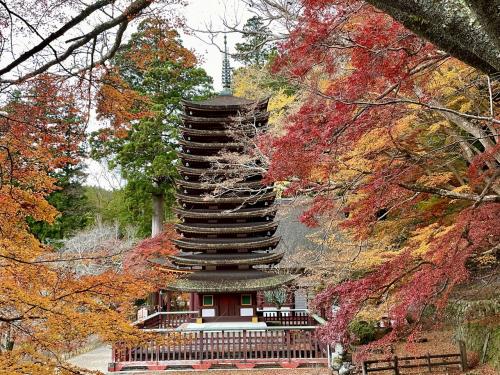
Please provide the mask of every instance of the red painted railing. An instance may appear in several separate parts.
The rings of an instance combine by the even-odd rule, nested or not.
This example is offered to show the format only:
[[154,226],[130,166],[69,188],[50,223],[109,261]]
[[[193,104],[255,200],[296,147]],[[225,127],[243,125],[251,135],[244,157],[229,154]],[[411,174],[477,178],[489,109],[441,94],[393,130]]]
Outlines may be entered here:
[[202,361],[230,363],[251,362],[272,362],[289,361],[326,363],[327,353],[326,346],[319,341],[313,327],[287,328],[276,327],[263,330],[223,330],[217,331],[171,332],[158,332],[162,339],[137,346],[129,346],[122,344],[116,344],[113,348],[113,362],[121,368],[132,366],[139,363],[161,363],[167,366],[173,363],[178,365],[184,363],[188,365]]
[[143,319],[136,322],[134,324],[141,328],[148,329],[159,329],[176,328],[182,325],[180,324],[193,322],[198,316],[198,311],[181,311],[179,312],[157,312],[152,314],[148,316]]
[[308,310],[302,309],[297,309],[279,310],[258,310],[259,321],[267,323],[273,326],[309,326],[318,325],[318,322],[313,315],[310,314]]

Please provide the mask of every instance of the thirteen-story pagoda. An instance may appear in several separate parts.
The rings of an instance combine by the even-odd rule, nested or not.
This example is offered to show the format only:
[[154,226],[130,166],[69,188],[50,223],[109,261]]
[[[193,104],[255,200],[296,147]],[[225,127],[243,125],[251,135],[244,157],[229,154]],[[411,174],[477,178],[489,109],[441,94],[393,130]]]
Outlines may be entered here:
[[200,311],[203,322],[224,321],[256,321],[257,293],[264,290],[273,289],[291,281],[293,276],[266,272],[266,266],[272,266],[281,260],[283,253],[273,252],[281,238],[274,235],[278,225],[274,219],[276,211],[274,187],[264,185],[262,173],[251,169],[229,188],[214,194],[217,188],[232,176],[231,168],[214,168],[224,157],[223,152],[241,153],[245,152],[241,139],[236,139],[235,127],[250,136],[266,128],[268,119],[267,100],[255,101],[233,96],[230,91],[230,70],[226,52],[223,67],[223,80],[224,90],[219,96],[200,102],[183,101],[184,112],[180,143],[181,150],[179,154],[180,164],[178,168],[180,178],[177,182],[177,198],[179,206],[175,211],[180,220],[177,229],[181,236],[175,243],[181,252],[168,258],[169,262],[176,270],[186,271],[166,289],[174,291],[191,293],[191,309]]

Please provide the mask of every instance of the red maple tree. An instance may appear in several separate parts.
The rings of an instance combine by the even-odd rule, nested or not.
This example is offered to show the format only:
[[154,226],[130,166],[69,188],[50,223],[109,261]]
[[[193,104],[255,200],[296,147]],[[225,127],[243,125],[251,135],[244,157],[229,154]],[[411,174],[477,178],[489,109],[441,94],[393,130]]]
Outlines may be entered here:
[[[289,181],[286,194],[310,194],[315,200],[302,219],[306,224],[316,225],[321,217],[337,218],[340,211],[347,217],[339,225],[355,239],[370,240],[379,248],[379,261],[365,267],[365,276],[327,287],[316,299],[316,306],[326,308],[332,318],[321,330],[326,340],[349,342],[348,325],[367,307],[389,301],[393,330],[376,345],[414,334],[421,328],[423,314],[431,305],[441,312],[455,286],[468,278],[471,259],[497,254],[500,238],[500,192],[499,179],[500,145],[497,138],[500,124],[491,95],[491,81],[479,72],[453,59],[385,14],[361,1],[345,0],[306,0],[296,27],[283,45],[274,65],[274,71],[299,84],[305,93],[301,108],[288,118],[289,124],[285,135],[273,141],[268,179],[272,181]],[[332,313],[331,304],[339,304],[340,310]]]

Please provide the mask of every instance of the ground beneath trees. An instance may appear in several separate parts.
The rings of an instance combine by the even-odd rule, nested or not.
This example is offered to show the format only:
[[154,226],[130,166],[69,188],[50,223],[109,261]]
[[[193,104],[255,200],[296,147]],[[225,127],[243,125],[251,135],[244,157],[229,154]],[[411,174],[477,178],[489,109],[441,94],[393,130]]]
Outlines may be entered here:
[[[258,369],[236,370],[219,370],[215,369],[206,371],[191,371],[187,370],[181,371],[160,371],[126,372],[122,372],[117,374],[138,375],[329,375],[331,374],[327,368],[311,368],[289,369],[284,369],[278,368],[276,369]],[[118,373],[109,373],[113,375]]]
[[78,367],[90,370],[96,370],[107,374],[108,364],[111,360],[111,346],[107,345],[104,345],[83,354],[74,357],[68,360],[68,362]]

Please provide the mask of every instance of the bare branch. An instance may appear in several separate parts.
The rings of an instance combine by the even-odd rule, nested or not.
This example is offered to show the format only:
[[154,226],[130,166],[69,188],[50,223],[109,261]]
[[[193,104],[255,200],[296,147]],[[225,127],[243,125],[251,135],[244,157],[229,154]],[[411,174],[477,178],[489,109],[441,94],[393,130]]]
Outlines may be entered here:
[[444,189],[435,187],[431,187],[417,184],[413,184],[399,183],[398,185],[408,190],[414,191],[416,192],[433,194],[452,199],[458,199],[479,202],[477,201],[492,202],[500,202],[500,195],[485,195],[481,197],[481,195],[473,194],[460,193],[451,191]]

